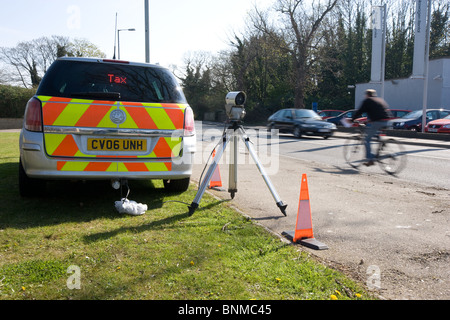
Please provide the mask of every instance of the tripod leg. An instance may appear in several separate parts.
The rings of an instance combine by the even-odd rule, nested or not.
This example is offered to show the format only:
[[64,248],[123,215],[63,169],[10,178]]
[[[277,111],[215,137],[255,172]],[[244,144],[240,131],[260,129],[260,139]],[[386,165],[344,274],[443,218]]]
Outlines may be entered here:
[[233,131],[231,153],[229,168],[229,178],[228,191],[230,194],[232,199],[234,199],[235,194],[237,191],[237,169],[238,147],[238,139],[237,135]]
[[242,138],[249,152],[256,164],[261,174],[275,201],[280,210],[283,214],[285,217],[286,215],[286,210],[287,204],[284,204],[280,198],[266,172],[255,152],[252,145],[251,144],[250,140],[241,127],[242,137]]
[[206,189],[209,184],[215,170],[221,158],[228,143],[230,138],[224,134],[223,138],[222,143],[219,147],[219,149],[210,166],[204,178],[199,187],[199,189],[193,201],[189,207],[189,217],[193,214],[198,207],[202,197]]

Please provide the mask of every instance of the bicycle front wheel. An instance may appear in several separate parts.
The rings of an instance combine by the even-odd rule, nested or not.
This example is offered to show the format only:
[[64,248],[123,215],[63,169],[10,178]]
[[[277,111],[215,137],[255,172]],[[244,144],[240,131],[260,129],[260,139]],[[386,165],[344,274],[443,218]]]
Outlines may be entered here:
[[343,151],[344,153],[344,158],[347,163],[352,167],[354,168],[358,168],[363,162],[365,158],[365,147],[362,140],[358,137],[359,138],[351,138],[347,139],[344,145]]
[[387,173],[393,175],[400,172],[404,168],[406,164],[406,157],[403,146],[399,143],[393,139],[389,139],[382,142],[379,149],[378,154],[378,162],[381,168]]

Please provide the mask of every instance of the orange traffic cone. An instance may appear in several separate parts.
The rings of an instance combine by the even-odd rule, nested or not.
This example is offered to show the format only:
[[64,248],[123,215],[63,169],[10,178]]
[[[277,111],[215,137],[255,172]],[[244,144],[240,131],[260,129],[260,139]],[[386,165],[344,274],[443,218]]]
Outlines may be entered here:
[[[218,188],[222,187],[221,177],[219,168],[219,164],[217,164],[217,166],[211,178],[208,188],[213,189],[211,188],[220,187]],[[215,156],[216,151],[214,149],[213,154],[213,159]]]
[[314,238],[313,231],[310,202],[307,178],[306,174],[302,175],[298,213],[296,223],[296,227],[294,232],[284,232],[282,233],[295,243],[300,243],[300,244],[317,250],[321,250],[328,249],[327,245],[324,244],[318,241]]
[[301,182],[300,195],[296,225],[295,233],[294,236],[293,241],[296,242],[305,238],[314,238],[312,224],[311,211],[307,178],[306,174],[303,174]]

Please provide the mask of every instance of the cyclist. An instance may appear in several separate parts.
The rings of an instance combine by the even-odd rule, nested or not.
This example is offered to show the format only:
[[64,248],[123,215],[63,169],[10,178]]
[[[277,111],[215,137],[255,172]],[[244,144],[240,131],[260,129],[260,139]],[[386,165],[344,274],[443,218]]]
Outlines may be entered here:
[[362,103],[360,107],[354,114],[352,117],[352,121],[355,121],[355,119],[361,117],[362,113],[367,113],[368,123],[366,130],[365,144],[366,152],[366,157],[367,161],[363,165],[370,166],[374,165],[374,156],[371,150],[370,144],[371,140],[379,131],[387,126],[387,121],[392,117],[388,109],[388,105],[385,100],[377,96],[376,90],[370,89],[365,91],[365,99]]

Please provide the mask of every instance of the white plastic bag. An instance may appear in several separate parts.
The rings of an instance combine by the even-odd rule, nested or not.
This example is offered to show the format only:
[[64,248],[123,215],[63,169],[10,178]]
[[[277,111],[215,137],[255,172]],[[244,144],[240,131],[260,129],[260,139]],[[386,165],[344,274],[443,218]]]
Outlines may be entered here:
[[147,211],[148,207],[146,204],[138,203],[135,201],[131,200],[131,201],[125,198],[124,198],[119,201],[115,201],[115,206],[119,213],[125,213],[131,215],[136,215],[134,216],[142,215]]

